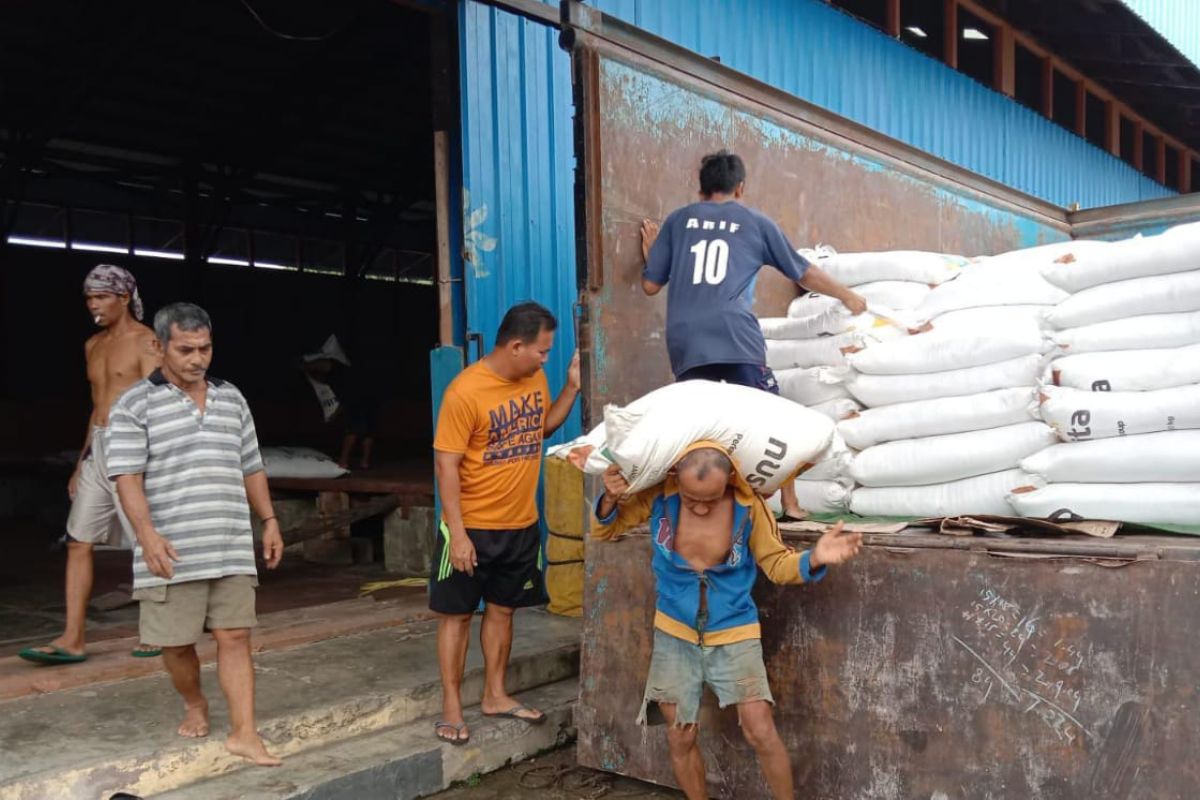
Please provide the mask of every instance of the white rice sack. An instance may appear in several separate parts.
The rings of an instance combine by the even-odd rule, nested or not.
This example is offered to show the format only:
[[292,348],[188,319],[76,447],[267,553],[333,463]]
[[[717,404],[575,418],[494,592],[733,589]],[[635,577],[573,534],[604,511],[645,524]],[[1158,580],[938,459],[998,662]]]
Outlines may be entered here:
[[873,446],[856,454],[847,472],[856,482],[870,487],[927,485],[952,481],[1018,467],[1022,459],[1057,442],[1053,429],[1041,422],[1031,421],[993,429],[894,441]]
[[1067,299],[1068,293],[1048,282],[1034,266],[1014,267],[1003,271],[969,267],[957,278],[934,289],[915,311],[920,319],[929,320],[951,311],[971,308],[1020,305],[1055,305]]
[[[798,480],[794,482],[798,504],[804,509],[814,514],[836,514],[845,513],[848,509],[853,483],[847,479],[830,481]],[[781,494],[777,493],[768,499],[768,506],[777,514],[782,513]]]
[[261,454],[267,478],[280,478],[319,479],[336,478],[346,474],[350,471],[340,466],[329,456],[312,448],[300,447],[261,447]]
[[835,430],[826,448],[820,453],[813,457],[812,465],[804,469],[797,477],[806,480],[832,480],[846,478],[854,455]]
[[914,309],[927,297],[933,288],[927,284],[910,281],[877,281],[852,287],[854,291],[864,298],[868,304],[876,304],[900,310]]
[[1028,421],[1035,418],[1033,404],[1036,390],[1031,387],[1018,387],[959,397],[949,397],[890,405],[865,410],[838,423],[838,432],[851,448],[863,450],[884,442],[996,428]]
[[1040,354],[1046,344],[1040,327],[1030,319],[1007,329],[984,334],[966,335],[952,334],[935,331],[913,335],[876,345],[847,356],[848,363],[858,372],[879,375],[923,374],[991,364],[1030,354]]
[[[1047,322],[1052,328],[1069,329],[1129,317],[1200,310],[1200,269],[1190,271],[1109,283],[1085,289],[1065,300],[1046,316]],[[1194,257],[1200,263],[1200,252]]]
[[1036,410],[1041,419],[1054,428],[1060,439],[1066,442],[1074,442],[1157,432],[1200,429],[1200,385],[1192,385],[1149,391],[1131,391],[1095,392],[1081,389],[1044,386],[1040,391],[1039,404]]
[[774,372],[782,397],[805,406],[815,406],[822,403],[850,397],[845,385],[847,370],[824,366],[814,367],[785,369]]
[[881,281],[905,281],[933,285],[939,284],[955,276],[968,260],[960,256],[917,251],[886,251],[882,252],[847,253],[835,253],[814,263],[840,282],[848,286],[854,286]]
[[1055,332],[1050,337],[1057,349],[1066,354],[1121,350],[1171,348],[1200,343],[1200,311],[1170,314],[1154,314],[1124,318]]
[[812,292],[807,292],[791,300],[787,313],[788,318],[802,319],[819,316],[839,307],[843,309],[841,313],[847,313],[840,301],[833,297]]
[[766,340],[766,365],[773,370],[781,370],[822,366],[835,366],[845,364],[845,351],[859,347],[864,343],[860,334],[853,332],[813,339],[791,340]]
[[1026,485],[1009,495],[1007,499],[1020,516],[1055,519],[1076,518],[1150,524],[1200,524],[1200,483],[1098,483],[1094,484],[1080,483],[1047,484],[1039,480],[1026,478]]
[[1015,469],[946,483],[916,487],[857,488],[851,493],[850,508],[853,513],[864,516],[915,517],[942,517],[966,515],[1013,515],[1013,510],[1006,498],[1012,490],[1028,480],[1022,470]]
[[973,259],[970,269],[999,270],[1031,266],[1041,268],[1061,258],[1077,259],[1085,253],[1108,246],[1111,243],[1097,240],[1070,240],[1009,251],[1000,254]]
[[[759,318],[760,328],[767,340],[798,340],[809,339],[856,331],[868,331],[896,323],[870,311],[854,316],[840,303],[821,313],[810,317]],[[909,325],[903,325],[904,333]],[[888,309],[881,309],[886,315]]]
[[1020,465],[1023,470],[1050,483],[1117,483],[1200,482],[1200,430],[1182,430],[1058,444],[1043,450],[1023,460]]
[[828,417],[836,422],[850,417],[862,411],[862,406],[850,397],[830,399],[818,404],[809,405],[811,409]]
[[1064,258],[1046,265],[1042,269],[1044,276],[1054,284],[1072,293],[1102,285],[1134,279],[1197,270],[1200,251],[1200,227],[1178,226],[1160,236],[1139,237],[1111,243],[1105,248],[1090,248],[1081,252],[1071,261]]
[[1027,355],[994,364],[928,374],[892,375],[873,375],[854,373],[845,383],[851,395],[869,408],[943,397],[955,397],[989,392],[998,389],[1033,386],[1037,383],[1042,371],[1043,358],[1039,355]]
[[989,335],[1031,321],[1040,326],[1044,324],[1045,316],[1054,309],[1054,305],[1015,305],[972,308],[949,312],[934,318],[929,322],[933,331],[961,335]]
[[[834,435],[832,420],[772,393],[749,387],[705,381],[684,381],[660,388],[623,408],[611,405],[605,408],[602,457],[619,466],[633,493],[658,484],[690,444],[703,440],[715,441],[729,451],[737,469],[755,489],[770,494],[827,449]],[[596,431],[551,451],[550,455],[569,459],[591,473],[603,472],[607,465],[592,460]]]
[[1051,381],[1054,385],[1094,391],[1113,392],[1140,391],[1171,388],[1200,382],[1200,344],[1183,347],[1145,350],[1112,351],[1069,355],[1055,360],[1050,366]]

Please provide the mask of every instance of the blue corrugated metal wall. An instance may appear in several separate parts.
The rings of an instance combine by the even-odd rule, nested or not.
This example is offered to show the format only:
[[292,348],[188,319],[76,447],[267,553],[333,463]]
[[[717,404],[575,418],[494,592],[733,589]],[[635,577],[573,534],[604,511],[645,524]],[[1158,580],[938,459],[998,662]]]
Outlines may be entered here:
[[[569,56],[557,45],[558,31],[472,0],[460,3],[460,52],[462,127],[464,278],[468,330],[483,334],[486,348],[490,347],[506,308],[529,298],[548,306],[559,319],[559,330],[547,369],[552,391],[557,393],[576,345],[573,316],[576,293],[574,198],[573,108]],[[581,432],[579,407],[552,441],[575,437]]]
[[1169,196],[1173,193],[1102,150],[995,91],[818,0],[685,0],[595,0],[592,6],[705,56],[718,56],[725,65],[977,173],[1064,207],[1078,201],[1085,208]]

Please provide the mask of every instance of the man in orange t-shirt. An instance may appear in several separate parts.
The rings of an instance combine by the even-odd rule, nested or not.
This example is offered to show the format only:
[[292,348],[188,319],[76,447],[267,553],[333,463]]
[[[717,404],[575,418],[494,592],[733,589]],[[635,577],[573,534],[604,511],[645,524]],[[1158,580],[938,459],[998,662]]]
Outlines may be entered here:
[[442,515],[431,575],[430,608],[438,614],[438,654],[443,687],[443,713],[434,730],[438,738],[460,746],[470,739],[463,717],[460,689],[464,671],[472,616],[482,598],[486,603],[480,636],[485,662],[485,684],[481,707],[483,715],[513,717],[534,725],[545,721],[545,715],[516,701],[504,689],[516,608],[545,604],[546,600],[540,566],[540,537],[536,499],[544,437],[551,435],[566,421],[580,389],[579,355],[574,355],[563,390],[551,406],[549,388],[543,368],[554,341],[556,319],[546,308],[530,301],[510,308],[500,325],[495,348],[480,361],[468,367],[446,388],[433,445]]

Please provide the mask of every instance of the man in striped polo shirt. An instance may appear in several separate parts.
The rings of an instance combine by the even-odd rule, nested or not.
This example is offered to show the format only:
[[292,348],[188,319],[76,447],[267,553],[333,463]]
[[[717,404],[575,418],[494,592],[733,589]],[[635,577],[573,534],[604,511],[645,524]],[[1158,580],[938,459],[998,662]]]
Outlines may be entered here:
[[255,605],[256,568],[249,505],[263,521],[263,558],[272,570],[282,559],[283,541],[273,510],[251,413],[244,397],[234,385],[206,375],[212,356],[211,320],[205,310],[184,302],[160,309],[153,322],[164,351],[162,368],[124,392],[109,413],[107,473],[117,484],[120,500],[136,536],[133,597],[140,601],[140,630],[143,642],[163,647],[163,662],[186,706],[179,735],[200,738],[209,733],[208,705],[201,689],[195,643],[207,627],[218,646],[218,676],[229,706],[231,730],[225,745],[230,752],[265,767],[282,763],[267,751],[255,726],[254,679],[249,630],[256,624]]

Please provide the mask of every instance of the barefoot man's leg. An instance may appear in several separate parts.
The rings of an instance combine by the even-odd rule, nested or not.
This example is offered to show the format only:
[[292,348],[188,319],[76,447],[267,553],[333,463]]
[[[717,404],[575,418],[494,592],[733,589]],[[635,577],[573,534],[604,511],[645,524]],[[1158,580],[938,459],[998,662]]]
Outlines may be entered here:
[[177,731],[180,736],[195,738],[207,736],[209,732],[208,705],[201,688],[200,679],[200,666],[194,645],[162,648],[162,660],[176,690],[184,700],[185,713],[184,718]]
[[256,728],[255,713],[255,679],[252,659],[249,629],[213,630],[212,634],[217,643],[218,653],[218,678],[229,707],[232,732],[226,740],[226,747],[233,754],[247,759],[260,766],[279,766],[283,761],[268,752]]

